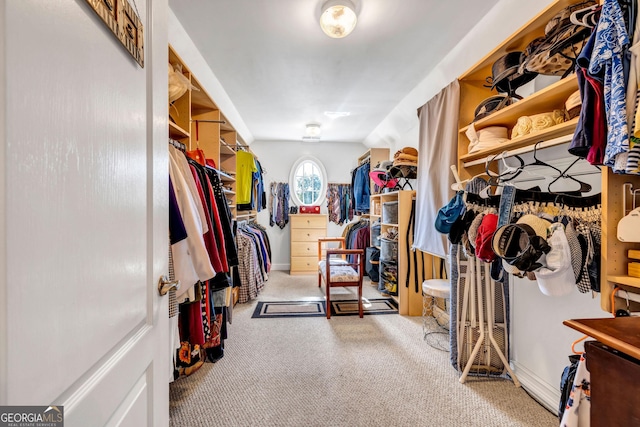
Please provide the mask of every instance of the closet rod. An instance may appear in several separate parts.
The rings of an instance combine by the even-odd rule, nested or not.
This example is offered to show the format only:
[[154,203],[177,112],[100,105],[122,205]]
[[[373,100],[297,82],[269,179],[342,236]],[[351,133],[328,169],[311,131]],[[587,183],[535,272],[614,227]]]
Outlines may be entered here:
[[[554,146],[563,144],[571,141],[574,135],[572,134],[559,137],[541,142],[538,146],[538,149],[546,148]],[[521,154],[532,152],[534,151],[535,144],[511,150],[506,150],[504,153],[504,157],[510,157]],[[495,156],[497,154],[493,154],[486,157],[479,159],[474,160],[467,162],[463,162],[464,167],[468,167],[482,164],[486,164],[487,161]]]

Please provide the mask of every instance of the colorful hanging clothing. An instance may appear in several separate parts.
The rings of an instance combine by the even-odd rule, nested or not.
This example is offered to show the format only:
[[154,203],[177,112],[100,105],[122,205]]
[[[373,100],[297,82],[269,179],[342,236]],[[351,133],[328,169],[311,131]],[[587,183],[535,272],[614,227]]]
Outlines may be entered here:
[[[605,0],[603,5],[599,22],[596,31],[592,56],[588,71],[594,76],[604,70],[604,84],[605,106],[607,114],[608,136],[604,159],[604,165],[614,168],[617,154],[628,152],[629,148],[629,138],[626,114],[626,89],[622,58],[629,41],[621,8],[617,0]],[[624,172],[624,168],[620,171],[614,169],[615,172]]]
[[351,184],[333,184],[329,183],[327,189],[327,195],[326,193],[329,222],[333,222],[339,225],[341,225],[353,219],[353,211],[349,208],[351,188]]

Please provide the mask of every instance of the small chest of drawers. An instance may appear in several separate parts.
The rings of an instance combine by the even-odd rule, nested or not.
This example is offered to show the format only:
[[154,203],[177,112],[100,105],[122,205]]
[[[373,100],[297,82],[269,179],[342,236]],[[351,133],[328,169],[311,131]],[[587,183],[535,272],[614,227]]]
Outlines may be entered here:
[[328,218],[326,214],[292,214],[290,218],[291,244],[290,249],[291,254],[290,267],[290,274],[308,274],[317,272],[318,258],[318,238],[325,237],[327,232],[327,226]]

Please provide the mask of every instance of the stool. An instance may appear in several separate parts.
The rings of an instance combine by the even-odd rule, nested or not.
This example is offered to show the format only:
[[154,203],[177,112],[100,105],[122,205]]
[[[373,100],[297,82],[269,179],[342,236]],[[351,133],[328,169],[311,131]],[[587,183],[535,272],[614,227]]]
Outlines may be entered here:
[[[429,279],[424,281],[422,285],[423,301],[423,338],[431,347],[444,351],[449,351],[449,303],[451,291],[451,286],[449,280],[445,279]],[[440,298],[445,299],[445,310],[437,306],[435,298]]]

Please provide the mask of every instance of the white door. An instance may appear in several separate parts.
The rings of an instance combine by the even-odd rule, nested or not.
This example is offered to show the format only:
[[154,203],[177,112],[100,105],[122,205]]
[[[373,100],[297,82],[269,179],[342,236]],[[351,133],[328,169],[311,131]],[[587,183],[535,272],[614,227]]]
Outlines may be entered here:
[[0,194],[0,405],[63,405],[65,426],[99,426],[103,425],[152,426],[168,425],[168,387],[169,367],[167,297],[158,296],[157,279],[167,272],[168,245],[167,196],[167,0],[130,0],[140,13],[145,33],[145,68],[140,68],[84,0],[2,0],[0,4]]

